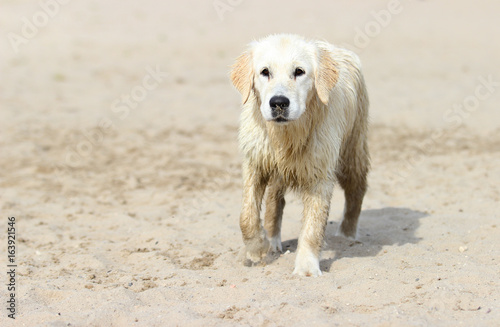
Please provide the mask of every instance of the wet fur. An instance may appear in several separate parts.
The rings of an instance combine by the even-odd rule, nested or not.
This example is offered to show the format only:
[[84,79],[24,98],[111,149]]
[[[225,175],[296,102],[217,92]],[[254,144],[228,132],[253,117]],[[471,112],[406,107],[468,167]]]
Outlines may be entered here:
[[[301,275],[320,276],[319,259],[334,185],[338,182],[345,192],[346,199],[343,219],[338,234],[352,238],[356,237],[358,219],[367,185],[367,175],[369,168],[369,157],[367,143],[368,115],[368,98],[358,57],[350,51],[335,47],[325,42],[307,41],[295,35],[274,35],[271,43],[278,47],[285,46],[316,48],[315,53],[304,51],[305,56],[314,56],[314,85],[308,94],[306,109],[299,119],[284,125],[264,120],[259,109],[261,104],[260,91],[255,87],[256,69],[253,65],[253,51],[262,44],[254,42],[246,52],[238,58],[231,72],[231,80],[242,95],[243,103],[239,134],[239,141],[243,159],[244,191],[240,225],[246,249],[246,258],[252,262],[258,262],[270,251],[281,251],[281,225],[286,189],[292,189],[301,194],[304,205],[302,229],[300,233],[294,273]],[[267,195],[264,228],[260,219],[261,205],[267,187]]]

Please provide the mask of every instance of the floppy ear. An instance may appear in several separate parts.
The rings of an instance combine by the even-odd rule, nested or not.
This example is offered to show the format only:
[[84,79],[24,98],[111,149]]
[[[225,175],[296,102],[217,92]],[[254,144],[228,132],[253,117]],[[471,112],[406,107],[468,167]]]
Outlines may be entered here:
[[338,69],[336,64],[331,55],[330,51],[326,49],[319,47],[319,63],[315,75],[315,84],[318,95],[321,101],[326,105],[328,104],[330,92],[338,81]]
[[251,53],[245,52],[237,58],[236,63],[232,67],[230,75],[231,80],[236,89],[242,94],[242,98],[243,104],[247,102],[252,88],[253,88],[253,80],[252,76],[253,74]]

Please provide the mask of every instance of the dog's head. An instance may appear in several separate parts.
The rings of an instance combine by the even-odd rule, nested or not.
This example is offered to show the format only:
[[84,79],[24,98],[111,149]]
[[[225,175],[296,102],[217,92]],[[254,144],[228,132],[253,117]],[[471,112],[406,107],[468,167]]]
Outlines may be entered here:
[[308,41],[295,35],[272,35],[262,40],[251,43],[249,49],[238,58],[231,72],[231,79],[234,85],[240,92],[243,98],[243,103],[247,102],[252,93],[260,100],[260,109],[264,120],[280,123],[297,120],[306,111],[307,103],[316,93],[322,103],[328,104],[330,91],[334,88],[338,78],[338,70],[329,50],[317,42]]

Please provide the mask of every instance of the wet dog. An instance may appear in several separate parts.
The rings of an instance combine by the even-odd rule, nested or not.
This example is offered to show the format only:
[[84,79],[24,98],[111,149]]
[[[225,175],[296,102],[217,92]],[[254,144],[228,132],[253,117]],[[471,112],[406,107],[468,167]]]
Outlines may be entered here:
[[[311,41],[295,35],[278,34],[270,36],[250,44],[247,50],[238,58],[231,71],[231,80],[242,96],[243,102],[239,134],[239,143],[243,158],[244,191],[240,225],[246,250],[246,259],[252,263],[258,263],[269,251],[274,252],[282,251],[281,238],[281,222],[287,189],[293,189],[301,195],[304,206],[302,226],[298,242],[294,274],[309,276],[321,276],[319,260],[334,185],[338,182],[345,192],[344,216],[338,234],[352,238],[356,238],[358,219],[367,186],[367,174],[369,170],[369,156],[367,144],[368,114],[369,101],[359,59],[354,53],[322,41]],[[266,208],[263,227],[260,217],[261,205],[267,187]]]

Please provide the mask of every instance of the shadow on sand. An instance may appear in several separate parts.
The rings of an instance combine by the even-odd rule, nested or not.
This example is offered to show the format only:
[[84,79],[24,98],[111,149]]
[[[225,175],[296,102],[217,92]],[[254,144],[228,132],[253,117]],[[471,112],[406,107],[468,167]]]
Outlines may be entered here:
[[[389,208],[366,210],[361,213],[358,229],[358,240],[352,240],[335,235],[340,222],[329,221],[327,226],[324,246],[322,251],[334,251],[335,255],[331,258],[320,260],[321,271],[329,271],[333,262],[344,257],[360,257],[375,256],[382,250],[383,246],[392,245],[416,244],[422,239],[416,236],[416,232],[420,225],[420,219],[428,216],[428,213],[413,210],[406,208],[397,208],[387,207]],[[297,248],[298,239],[292,239],[283,242],[283,251],[295,252]]]

